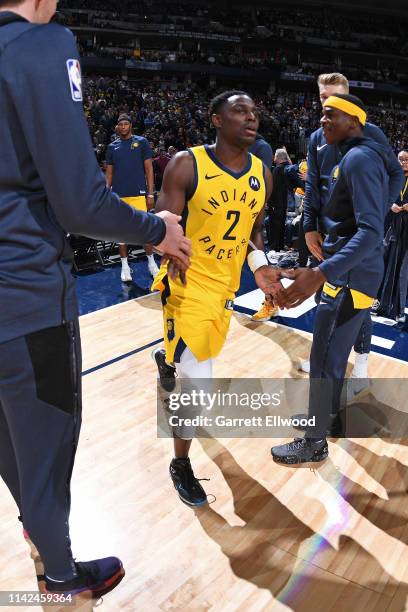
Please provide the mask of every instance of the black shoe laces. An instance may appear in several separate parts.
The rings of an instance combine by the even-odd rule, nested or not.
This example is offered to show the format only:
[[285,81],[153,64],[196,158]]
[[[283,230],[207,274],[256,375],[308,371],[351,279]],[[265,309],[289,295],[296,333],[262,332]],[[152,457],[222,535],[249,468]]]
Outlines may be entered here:
[[299,450],[304,447],[306,443],[306,439],[304,438],[295,438],[292,442],[288,443],[287,446],[288,450]]
[[210,481],[210,478],[203,478],[199,479],[195,477],[193,470],[189,461],[185,465],[182,474],[182,480],[183,478],[185,488],[192,489],[196,486],[200,486],[199,483],[201,481]]

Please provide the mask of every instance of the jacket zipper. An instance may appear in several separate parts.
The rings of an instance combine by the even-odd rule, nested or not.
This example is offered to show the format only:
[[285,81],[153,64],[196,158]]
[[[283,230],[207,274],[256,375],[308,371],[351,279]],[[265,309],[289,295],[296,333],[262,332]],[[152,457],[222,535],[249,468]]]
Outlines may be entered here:
[[71,321],[67,323],[67,324],[71,347],[71,365],[73,381],[74,397],[74,422],[76,426],[78,417],[79,407],[78,380],[79,373],[78,370],[78,365],[76,353],[76,327],[75,322]]
[[[73,469],[78,440],[78,420],[80,403],[78,377],[78,364],[76,352],[76,326],[75,322],[71,321],[66,324],[66,331],[68,332],[70,343],[70,360],[73,389],[73,400],[74,404],[73,409],[73,423],[74,421],[73,433],[74,437],[72,441],[73,445],[72,450],[71,466],[69,472],[69,478],[66,484],[66,491],[68,503],[68,507],[70,504],[70,487],[69,482],[71,478]],[[74,576],[77,577],[77,571],[73,558],[71,564]],[[69,548],[69,553],[72,558],[71,541],[68,535],[67,538],[67,544]],[[67,532],[69,528],[69,513],[66,514],[66,523]]]
[[61,322],[63,325],[66,323],[65,300],[65,296],[67,284],[66,279],[62,265],[61,260],[64,251],[65,245],[65,233],[63,238],[61,235],[61,228],[55,224],[55,223],[49,212],[49,206],[50,205],[46,204],[47,215],[51,223],[59,233],[60,237],[62,238],[62,242],[61,249],[59,253],[57,264],[61,274],[62,280],[61,308]]

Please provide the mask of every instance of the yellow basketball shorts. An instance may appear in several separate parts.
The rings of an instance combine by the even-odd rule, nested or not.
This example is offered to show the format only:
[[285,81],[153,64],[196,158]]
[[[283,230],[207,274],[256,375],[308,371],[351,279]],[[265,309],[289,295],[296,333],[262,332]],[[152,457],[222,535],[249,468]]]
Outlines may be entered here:
[[147,210],[146,196],[138,196],[136,197],[122,197],[121,199],[126,203],[132,207],[138,210],[140,210],[146,212]]
[[159,289],[162,297],[163,311],[164,338],[167,362],[178,362],[185,348],[188,347],[199,362],[216,357],[220,352],[225,342],[229,327],[232,313],[232,297],[209,291],[208,288],[200,287],[190,278],[187,282],[187,287],[168,278],[164,265],[156,277],[152,286],[153,290]]

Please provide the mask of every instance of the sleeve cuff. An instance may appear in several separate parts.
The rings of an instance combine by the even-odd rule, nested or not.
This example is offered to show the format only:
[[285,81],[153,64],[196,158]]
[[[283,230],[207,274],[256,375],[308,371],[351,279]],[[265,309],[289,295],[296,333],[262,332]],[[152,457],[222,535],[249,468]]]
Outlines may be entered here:
[[318,231],[317,226],[317,225],[310,222],[306,222],[306,224],[304,219],[303,224],[303,228],[305,233],[313,231]]
[[160,244],[164,239],[166,234],[166,225],[164,221],[159,217],[154,217],[155,219],[158,223],[158,234],[160,231],[160,234],[157,240],[153,242],[153,245],[156,246]]
[[319,265],[319,269],[326,278],[330,282],[331,271],[332,273],[333,271],[333,267],[331,264],[330,260],[325,260]]

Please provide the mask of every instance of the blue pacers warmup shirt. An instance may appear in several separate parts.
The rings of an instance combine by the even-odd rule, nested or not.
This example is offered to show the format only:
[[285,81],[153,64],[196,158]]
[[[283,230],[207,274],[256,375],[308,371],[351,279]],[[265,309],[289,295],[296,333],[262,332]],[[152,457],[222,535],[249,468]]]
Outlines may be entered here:
[[108,146],[106,163],[113,166],[113,173],[112,190],[117,193],[120,197],[134,197],[146,195],[146,181],[145,176],[144,161],[152,158],[152,152],[148,142],[144,137],[134,135],[129,139],[125,140],[117,139]]

